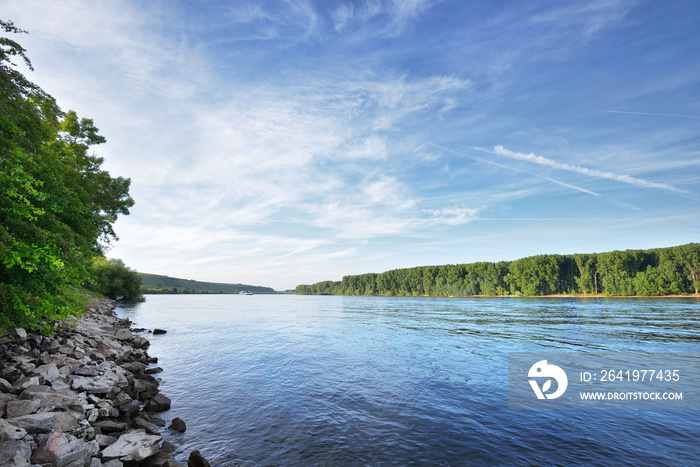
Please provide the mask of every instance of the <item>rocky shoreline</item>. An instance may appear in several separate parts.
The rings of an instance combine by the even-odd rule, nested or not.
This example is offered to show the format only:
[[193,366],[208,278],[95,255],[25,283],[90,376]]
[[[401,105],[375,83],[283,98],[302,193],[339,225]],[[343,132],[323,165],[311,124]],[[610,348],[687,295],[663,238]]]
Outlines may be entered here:
[[[105,299],[92,301],[85,314],[72,325],[59,324],[54,335],[47,336],[14,328],[0,337],[0,466],[116,467],[123,466],[170,467],[183,466],[171,456],[177,447],[162,438],[162,430],[186,431],[185,423],[176,417],[169,426],[156,414],[170,409],[171,401],[158,391],[159,382],[154,375],[162,371],[156,364],[157,358],[148,356],[149,341],[135,333],[128,319],[118,319],[114,313],[115,301]],[[188,459],[188,467],[206,467],[210,464],[195,450]]]

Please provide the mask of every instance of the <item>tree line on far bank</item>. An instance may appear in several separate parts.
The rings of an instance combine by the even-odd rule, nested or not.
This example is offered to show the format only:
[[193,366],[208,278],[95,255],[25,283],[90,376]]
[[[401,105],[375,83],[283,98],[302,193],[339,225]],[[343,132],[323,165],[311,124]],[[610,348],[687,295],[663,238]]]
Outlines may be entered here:
[[429,295],[440,296],[516,295],[533,296],[564,294],[586,295],[591,294],[634,296],[656,296],[697,293],[700,286],[700,244],[692,243],[684,245],[658,249],[617,251],[589,254],[559,255],[555,254],[531,256],[513,261],[489,262],[436,266],[426,266],[392,270],[381,273],[344,276],[341,281],[324,281],[309,285],[298,285],[295,293],[306,295],[366,295],[411,296]]
[[[12,60],[22,60],[31,70],[31,64],[20,44],[7,37],[0,37],[0,328],[15,326],[38,328],[50,331],[52,322],[83,311],[86,297],[82,289],[86,286],[112,298],[135,299],[140,298],[140,277],[118,260],[106,260],[103,255],[107,245],[118,238],[112,227],[118,215],[127,215],[134,202],[129,193],[130,179],[112,176],[100,167],[103,160],[91,151],[92,146],[106,142],[91,119],[81,118],[73,111],[63,112],[53,98],[19,72]],[[0,29],[6,33],[25,33],[11,22],[0,20]]]

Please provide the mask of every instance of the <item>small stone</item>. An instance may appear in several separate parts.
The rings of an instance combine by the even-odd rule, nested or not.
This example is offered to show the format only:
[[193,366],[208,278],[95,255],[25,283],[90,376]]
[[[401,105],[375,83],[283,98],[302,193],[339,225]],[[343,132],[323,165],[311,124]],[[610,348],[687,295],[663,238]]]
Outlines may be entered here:
[[181,433],[186,431],[186,426],[185,422],[181,419],[176,417],[177,418],[174,418],[171,424],[168,428],[170,429]]
[[153,334],[156,335],[166,334],[167,332],[167,331],[162,329],[156,328],[153,330]]

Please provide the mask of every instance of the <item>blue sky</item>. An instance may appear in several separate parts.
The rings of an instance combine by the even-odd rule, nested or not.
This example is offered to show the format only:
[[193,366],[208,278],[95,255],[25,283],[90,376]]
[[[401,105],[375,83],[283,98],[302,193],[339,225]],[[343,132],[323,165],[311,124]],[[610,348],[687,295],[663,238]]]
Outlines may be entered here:
[[323,1],[47,1],[4,0],[2,15],[30,33],[19,37],[36,69],[27,75],[57,99],[62,108],[93,119],[108,143],[95,148],[111,174],[131,178],[135,208],[115,224],[120,240],[108,254],[141,271],[202,280],[267,285],[279,290],[346,275],[423,265],[509,260],[536,254],[589,252],[671,246],[700,240],[700,4],[694,1]]

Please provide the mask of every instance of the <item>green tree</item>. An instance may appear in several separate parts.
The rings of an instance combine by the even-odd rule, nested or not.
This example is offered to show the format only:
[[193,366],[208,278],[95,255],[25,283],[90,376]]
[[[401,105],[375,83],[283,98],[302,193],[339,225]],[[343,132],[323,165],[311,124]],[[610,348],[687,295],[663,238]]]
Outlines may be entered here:
[[94,290],[112,299],[128,302],[143,301],[141,289],[141,278],[136,271],[129,268],[119,259],[112,259],[108,260],[103,257],[96,257],[91,264],[89,287]]
[[[102,159],[88,153],[89,145],[104,142],[91,121],[84,119],[78,122],[77,131],[72,121],[74,113],[64,114],[52,98],[18,72],[12,59],[18,57],[32,68],[23,48],[15,41],[3,36],[0,40],[0,179],[0,327],[15,325],[31,327],[47,326],[53,320],[81,310],[82,298],[77,290],[87,279],[91,258],[101,253],[104,245],[117,238],[111,226],[119,214],[127,214],[134,201],[128,196],[129,180],[111,177],[100,169]],[[9,33],[24,33],[10,22],[0,21],[0,28]]]

